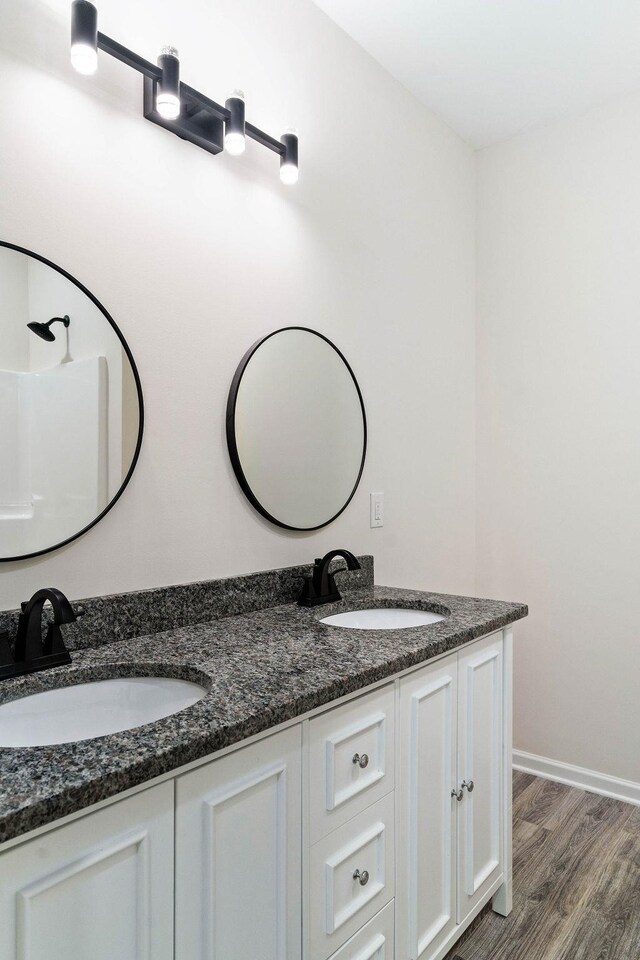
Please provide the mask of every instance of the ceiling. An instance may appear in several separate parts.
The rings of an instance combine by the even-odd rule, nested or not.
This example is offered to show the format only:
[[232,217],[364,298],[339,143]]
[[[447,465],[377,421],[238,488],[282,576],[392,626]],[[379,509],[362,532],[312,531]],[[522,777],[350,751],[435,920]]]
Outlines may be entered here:
[[440,116],[469,143],[478,148],[506,139],[529,127],[579,113],[609,99],[640,89],[640,0],[315,0],[316,4],[416,96]]

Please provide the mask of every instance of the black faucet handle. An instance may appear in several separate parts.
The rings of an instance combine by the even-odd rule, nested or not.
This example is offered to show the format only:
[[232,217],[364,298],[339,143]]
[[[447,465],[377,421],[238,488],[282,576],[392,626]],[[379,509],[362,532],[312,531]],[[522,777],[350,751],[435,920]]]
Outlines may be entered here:
[[317,602],[316,598],[317,596],[314,585],[312,576],[305,576],[301,593],[298,600],[298,604],[302,606],[313,606]]

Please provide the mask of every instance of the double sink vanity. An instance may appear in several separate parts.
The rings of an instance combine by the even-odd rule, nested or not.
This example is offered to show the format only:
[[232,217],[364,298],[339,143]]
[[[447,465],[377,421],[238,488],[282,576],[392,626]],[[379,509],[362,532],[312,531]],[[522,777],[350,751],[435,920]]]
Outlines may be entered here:
[[[524,605],[373,586],[373,558],[360,557],[360,569],[339,574],[343,599],[303,606],[295,602],[311,568],[297,567],[240,577],[81,601],[85,616],[63,628],[72,663],[0,682],[0,956],[5,960],[171,960],[440,960],[488,900],[504,915],[510,911],[511,624],[528,613]],[[0,630],[15,631],[18,611],[0,614]]]

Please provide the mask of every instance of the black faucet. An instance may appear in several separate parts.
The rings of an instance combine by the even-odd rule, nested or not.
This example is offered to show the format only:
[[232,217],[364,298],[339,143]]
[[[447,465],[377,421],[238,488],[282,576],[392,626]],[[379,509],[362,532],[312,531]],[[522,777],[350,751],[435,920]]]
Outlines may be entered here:
[[[12,658],[6,637],[0,640],[0,680],[49,668],[71,663],[71,657],[65,645],[60,628],[63,624],[73,623],[83,611],[75,611],[66,597],[60,590],[51,587],[42,589],[36,592],[29,601],[22,603],[19,618],[14,654]],[[54,618],[47,631],[46,638],[42,641],[42,617],[45,601],[50,601],[53,610]]]
[[[349,570],[357,570],[362,568],[356,557],[350,551],[343,549],[337,549],[329,552],[322,558],[316,558],[311,576],[305,578],[303,589],[298,601],[299,605],[306,606],[314,606],[338,601],[342,599],[336,585],[333,573],[329,573],[329,567],[331,562],[335,557],[340,556],[345,559]],[[346,568],[342,568],[334,572],[341,572]]]

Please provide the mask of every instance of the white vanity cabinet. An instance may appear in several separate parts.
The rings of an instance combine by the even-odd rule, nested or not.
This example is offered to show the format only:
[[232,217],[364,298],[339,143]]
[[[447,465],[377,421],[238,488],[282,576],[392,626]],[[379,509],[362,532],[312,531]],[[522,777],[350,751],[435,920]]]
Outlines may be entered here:
[[399,680],[399,776],[396,801],[398,812],[397,862],[398,876],[397,911],[397,942],[399,955],[408,960],[436,960],[451,947],[457,928],[496,890],[505,877],[505,805],[509,732],[504,720],[506,691],[503,674],[504,644],[502,632],[476,642]]
[[327,705],[273,733],[172,774],[156,785],[143,789],[0,849],[0,960],[274,960],[440,960],[490,897],[501,914],[510,911],[511,630],[506,628],[333,705]]
[[173,849],[173,783],[166,782],[96,811],[11,848],[0,855],[0,957],[5,960],[172,960],[173,954],[173,906],[174,902]]

